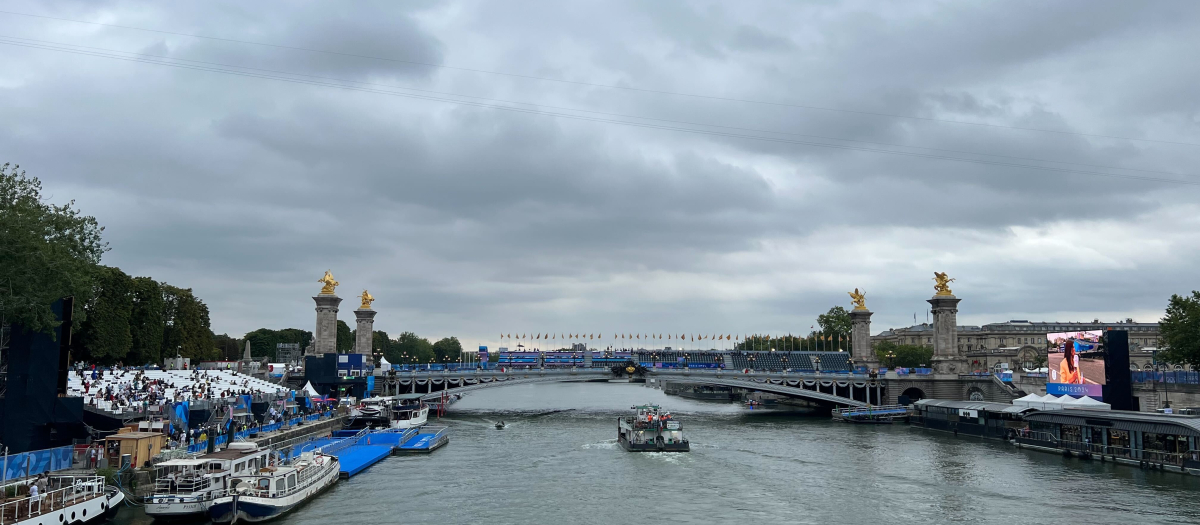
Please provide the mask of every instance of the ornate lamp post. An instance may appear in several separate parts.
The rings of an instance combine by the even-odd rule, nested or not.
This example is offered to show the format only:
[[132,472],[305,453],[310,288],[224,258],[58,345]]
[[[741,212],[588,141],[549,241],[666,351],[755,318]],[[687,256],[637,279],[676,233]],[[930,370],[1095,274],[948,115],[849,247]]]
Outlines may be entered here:
[[690,356],[689,354],[685,352],[684,355],[684,361],[685,365],[684,367],[685,369],[690,368],[689,361]]
[[893,368],[893,364],[895,356],[894,352],[890,351],[884,356],[887,358],[888,362],[888,368]]
[[816,373],[820,373],[821,369],[820,368],[820,358],[819,356],[815,356],[814,355],[813,360],[815,371]]

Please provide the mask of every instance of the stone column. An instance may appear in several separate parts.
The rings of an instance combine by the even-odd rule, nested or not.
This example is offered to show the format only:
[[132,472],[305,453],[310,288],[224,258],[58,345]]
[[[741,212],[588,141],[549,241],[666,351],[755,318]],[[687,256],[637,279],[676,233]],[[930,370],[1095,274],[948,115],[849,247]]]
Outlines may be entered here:
[[859,364],[875,363],[878,357],[873,353],[870,337],[870,318],[873,313],[865,308],[860,309],[856,308],[849,313],[852,321],[852,340],[851,357]]
[[957,305],[961,300],[950,294],[938,294],[927,301],[932,305],[934,353],[933,357],[935,370],[939,373],[957,373],[965,370],[965,358],[960,355],[957,340]]
[[316,304],[316,327],[314,333],[314,351],[316,355],[322,355],[326,353],[337,353],[337,321],[338,307],[342,299],[334,294],[322,294],[312,298]]
[[376,314],[376,310],[360,308],[355,310],[356,319],[357,323],[356,328],[356,336],[355,349],[356,353],[371,356],[373,343],[373,320]]

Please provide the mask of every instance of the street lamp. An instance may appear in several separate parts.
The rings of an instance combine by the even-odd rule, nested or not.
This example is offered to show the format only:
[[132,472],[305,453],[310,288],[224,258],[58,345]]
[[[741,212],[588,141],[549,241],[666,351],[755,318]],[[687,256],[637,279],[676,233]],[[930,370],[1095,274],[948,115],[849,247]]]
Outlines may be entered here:
[[819,373],[821,371],[820,366],[820,357],[818,356],[814,356],[813,359],[814,366],[815,370],[815,372]]
[[689,361],[690,356],[689,354],[685,352],[684,355],[685,369],[690,368]]
[[888,368],[893,368],[893,363],[895,356],[895,355],[893,351],[889,351],[885,356],[888,360]]
[[854,361],[853,357],[848,358],[848,363],[850,370],[852,374],[855,372]]

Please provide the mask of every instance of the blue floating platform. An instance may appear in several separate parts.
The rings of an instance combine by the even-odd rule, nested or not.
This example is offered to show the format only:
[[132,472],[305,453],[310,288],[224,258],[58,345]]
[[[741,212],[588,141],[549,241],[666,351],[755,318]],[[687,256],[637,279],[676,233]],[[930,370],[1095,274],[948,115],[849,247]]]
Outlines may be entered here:
[[444,427],[439,429],[432,429],[426,428],[397,447],[397,452],[402,453],[429,453],[443,446],[448,443],[449,439],[446,430]]
[[380,445],[355,445],[348,447],[337,454],[340,467],[340,478],[347,479],[357,474],[391,454],[393,446],[386,444]]

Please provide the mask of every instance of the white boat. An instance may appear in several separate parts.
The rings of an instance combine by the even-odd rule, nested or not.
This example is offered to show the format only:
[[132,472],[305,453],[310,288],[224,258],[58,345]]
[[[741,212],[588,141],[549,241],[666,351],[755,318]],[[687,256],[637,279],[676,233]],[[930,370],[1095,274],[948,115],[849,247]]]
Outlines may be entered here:
[[25,488],[26,495],[0,504],[0,516],[4,525],[30,525],[102,523],[115,515],[125,497],[118,487],[106,485],[103,476],[57,476],[51,475],[46,480],[46,491],[35,497],[28,496],[28,485],[32,483],[32,478],[6,483],[0,490]]
[[366,428],[384,428],[401,429],[416,428],[426,424],[430,407],[421,399],[425,394],[403,394],[405,395],[368,398],[363,400],[361,405],[353,408],[351,412],[352,417],[345,425],[344,430],[354,430]]
[[145,514],[157,519],[198,517],[206,514],[215,497],[226,492],[230,487],[230,480],[233,475],[244,472],[253,472],[268,465],[271,452],[248,442],[235,442],[225,449],[202,457],[169,460],[156,465],[156,483],[154,491],[145,501]]
[[236,521],[261,522],[277,518],[296,508],[332,485],[338,480],[340,467],[337,457],[320,452],[305,452],[289,466],[261,468],[254,472],[246,472],[234,475],[230,482],[231,488],[228,492],[215,498],[209,509],[209,518],[216,523],[231,523]]

